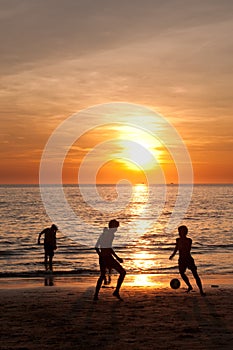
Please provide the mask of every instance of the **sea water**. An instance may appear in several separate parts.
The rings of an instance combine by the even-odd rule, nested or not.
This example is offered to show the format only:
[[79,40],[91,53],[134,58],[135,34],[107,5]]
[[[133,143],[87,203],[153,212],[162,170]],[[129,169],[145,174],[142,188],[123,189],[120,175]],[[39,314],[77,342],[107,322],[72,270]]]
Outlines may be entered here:
[[[68,206],[72,215],[68,216],[63,204],[60,200],[57,186],[47,186],[46,191],[51,201],[47,204],[41,196],[41,189],[35,185],[0,185],[1,224],[0,229],[0,277],[9,276],[31,276],[38,275],[44,271],[43,260],[43,245],[37,245],[38,234],[45,228],[54,223],[60,227],[57,233],[57,247],[54,258],[54,272],[62,274],[98,274],[98,257],[94,248],[96,240],[110,219],[115,218],[120,221],[120,226],[115,236],[113,247],[117,253],[124,261],[124,266],[128,273],[171,274],[177,272],[177,256],[172,261],[168,259],[174,248],[178,225],[185,224],[189,231],[188,235],[193,241],[192,253],[200,274],[232,274],[233,233],[232,233],[233,185],[197,185],[193,187],[173,185],[156,185],[149,188],[143,184],[132,186],[125,185],[118,188],[114,185],[86,185],[82,187],[77,185],[65,185],[62,189]],[[174,206],[180,191],[192,191],[192,195],[185,214]],[[169,225],[175,210],[177,219],[173,226]],[[48,205],[53,207],[48,213]]]

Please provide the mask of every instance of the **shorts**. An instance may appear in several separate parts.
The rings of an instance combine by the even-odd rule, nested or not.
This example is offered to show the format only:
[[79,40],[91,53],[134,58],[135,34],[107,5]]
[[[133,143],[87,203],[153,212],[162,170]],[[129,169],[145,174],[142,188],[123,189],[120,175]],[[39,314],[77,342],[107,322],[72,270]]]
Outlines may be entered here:
[[187,268],[193,272],[197,271],[197,267],[196,266],[193,258],[191,257],[187,257],[189,258],[183,259],[179,258],[178,265],[179,263],[179,269],[180,273],[184,273],[185,272]]
[[53,246],[49,245],[50,244],[46,244],[44,245],[45,255],[52,257],[54,256],[54,250]]
[[120,273],[124,271],[123,267],[120,264],[117,260],[112,257],[112,255],[108,255],[104,256],[100,256],[99,258],[100,270],[102,275],[105,275],[107,267],[109,269],[114,269],[118,272]]

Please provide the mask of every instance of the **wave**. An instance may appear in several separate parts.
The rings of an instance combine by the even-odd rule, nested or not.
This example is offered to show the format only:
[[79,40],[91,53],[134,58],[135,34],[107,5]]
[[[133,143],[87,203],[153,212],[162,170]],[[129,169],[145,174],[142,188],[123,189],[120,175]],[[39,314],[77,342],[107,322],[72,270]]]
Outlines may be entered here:
[[[52,273],[49,271],[30,271],[22,272],[24,271],[12,272],[1,272],[0,275],[0,279],[3,278],[35,278],[46,277],[50,276],[57,277],[67,276],[67,277],[71,276],[71,277],[83,275],[84,276],[98,276],[99,274],[99,270],[83,269],[78,269],[76,270],[67,270],[53,271]],[[156,274],[168,272],[177,270],[177,266],[171,266],[173,267],[163,268],[158,269],[160,270],[149,269],[146,271],[138,269],[137,270],[133,269],[128,269],[127,272],[129,274]]]
[[[60,277],[64,277],[87,276],[91,277],[91,276],[95,277],[99,276],[99,271],[84,269],[77,270],[62,271],[48,272],[44,271],[16,272],[0,272],[0,280],[6,278],[12,279],[23,278],[27,279],[28,278],[37,278]],[[178,273],[177,265],[165,268],[160,268],[159,271],[157,270],[150,269],[146,271],[140,270],[127,270],[127,273],[132,275],[151,274],[160,275],[158,274],[169,275],[172,273]],[[217,271],[212,266],[204,264],[205,268],[205,275],[220,275],[224,274],[227,275],[232,276],[232,269],[230,268]]]
[[198,247],[194,247],[193,246],[192,251],[201,249],[205,250],[209,250],[209,249],[211,250],[218,249],[231,250],[233,248],[233,244],[204,244],[197,242],[194,244],[198,245]]
[[0,274],[0,278],[25,278],[46,277],[50,275],[55,276],[62,276],[89,275],[97,275],[100,273],[97,271],[85,269],[80,269],[78,270],[60,271],[56,271],[51,273],[50,271],[46,272],[47,271],[40,271],[14,272],[1,272]]

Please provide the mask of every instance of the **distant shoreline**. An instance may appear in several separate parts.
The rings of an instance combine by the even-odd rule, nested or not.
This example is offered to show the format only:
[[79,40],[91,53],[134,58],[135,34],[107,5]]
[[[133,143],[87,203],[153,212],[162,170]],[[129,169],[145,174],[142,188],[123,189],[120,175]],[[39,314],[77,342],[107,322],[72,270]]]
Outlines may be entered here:
[[[48,273],[42,271],[37,274],[25,275],[27,274],[20,274],[0,276],[0,289],[1,289],[43,286],[45,280],[53,280],[57,286],[71,286],[83,284],[92,285],[94,286],[97,280],[99,273],[64,273],[60,272]],[[167,288],[171,291],[170,284],[170,280],[175,277],[181,281],[181,289],[186,289],[186,286],[180,277],[178,273],[172,273],[170,274],[127,274],[123,286],[150,288],[152,287],[156,288]],[[225,275],[217,274],[212,274],[210,275],[202,275],[203,284],[205,289],[233,288],[233,281],[232,274]],[[114,286],[119,275],[112,273],[112,282],[111,286]],[[197,288],[192,277],[189,278],[195,290]]]
[[[104,186],[108,187],[113,186],[122,186],[120,187],[130,186],[127,184],[78,184],[73,184],[75,183],[67,184],[52,184],[54,183],[48,184],[25,184],[21,183],[23,184],[0,184],[0,187],[36,187],[43,186],[54,187],[59,186],[70,187],[68,186],[74,187],[81,186],[79,187],[94,186]],[[233,186],[233,183],[200,183],[186,184],[169,183],[165,184],[150,184],[150,186],[199,186]],[[139,185],[141,184],[132,184],[132,186]]]

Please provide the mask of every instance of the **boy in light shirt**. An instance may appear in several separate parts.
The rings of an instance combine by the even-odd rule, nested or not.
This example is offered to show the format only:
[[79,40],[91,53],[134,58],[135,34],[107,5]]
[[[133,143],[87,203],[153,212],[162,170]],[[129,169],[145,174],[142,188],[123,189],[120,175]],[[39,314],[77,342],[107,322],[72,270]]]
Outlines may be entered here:
[[104,228],[103,232],[98,239],[95,246],[96,252],[98,253],[99,257],[100,272],[100,276],[97,282],[94,296],[94,300],[98,300],[98,296],[102,283],[106,276],[106,269],[115,269],[119,274],[119,276],[116,288],[112,295],[121,300],[122,300],[119,293],[120,288],[126,274],[125,269],[119,264],[124,262],[115,252],[112,247],[112,243],[115,236],[114,234],[119,226],[119,222],[114,219],[109,221],[109,228]]

